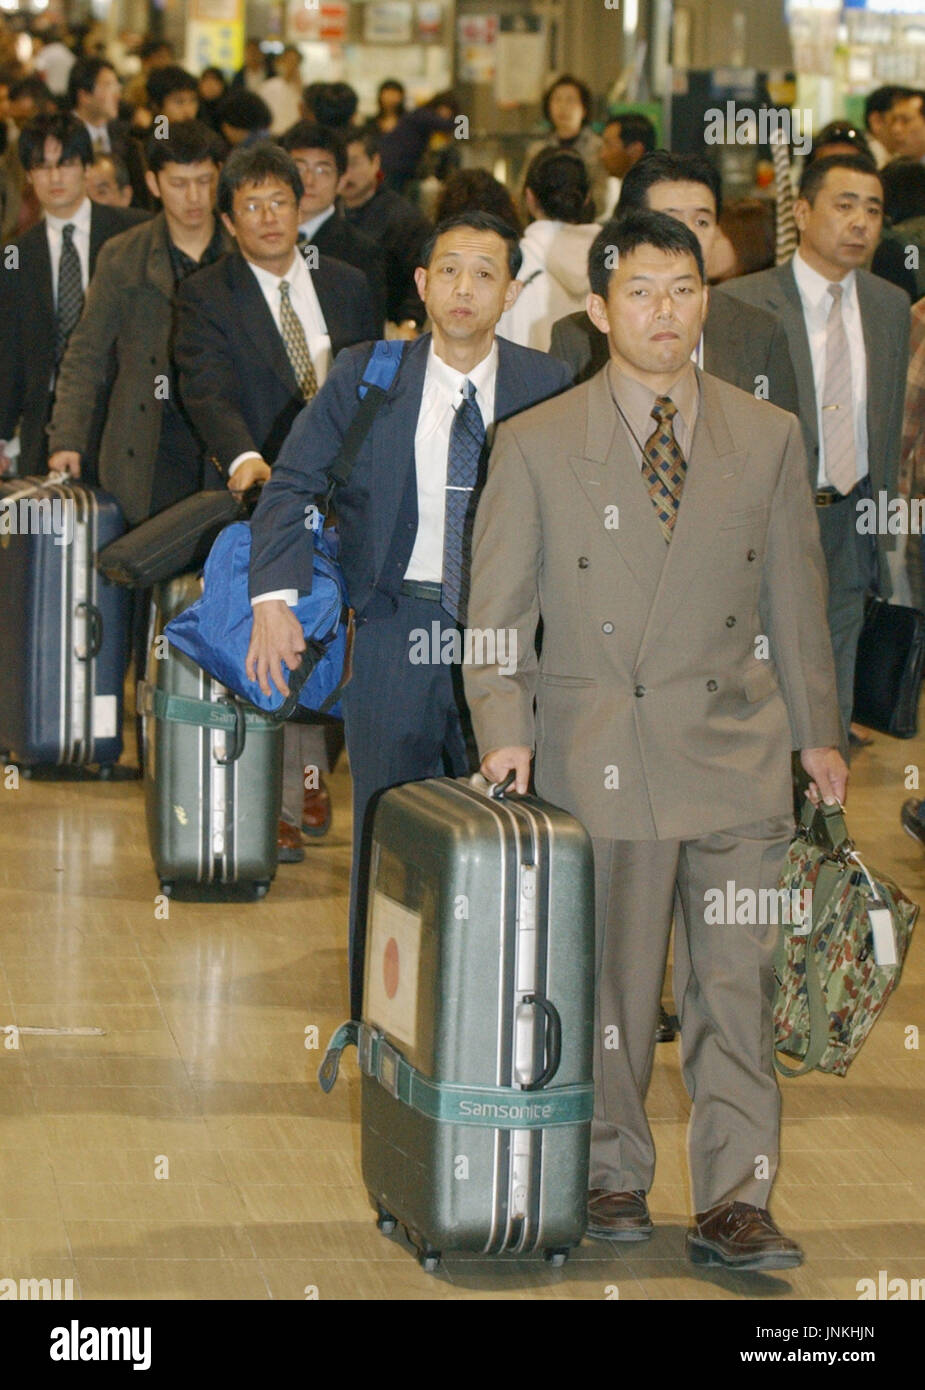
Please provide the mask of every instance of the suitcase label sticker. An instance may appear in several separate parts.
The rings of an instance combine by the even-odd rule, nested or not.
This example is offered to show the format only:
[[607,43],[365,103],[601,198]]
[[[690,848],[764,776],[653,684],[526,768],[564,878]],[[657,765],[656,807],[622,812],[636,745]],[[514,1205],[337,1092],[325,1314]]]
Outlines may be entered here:
[[413,1050],[416,1044],[418,983],[421,929],[421,915],[412,911],[380,891],[375,891],[372,905],[365,1013],[368,1021]]

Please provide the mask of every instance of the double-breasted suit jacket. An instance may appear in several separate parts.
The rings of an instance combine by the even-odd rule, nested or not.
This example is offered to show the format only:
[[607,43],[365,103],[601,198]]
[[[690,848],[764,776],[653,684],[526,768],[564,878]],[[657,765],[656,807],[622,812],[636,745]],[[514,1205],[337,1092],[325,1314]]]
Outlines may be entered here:
[[[613,403],[606,368],[589,381],[499,426],[475,523],[469,624],[476,629],[516,629],[518,666],[513,677],[490,665],[465,667],[466,693],[481,754],[506,745],[535,745],[537,792],[580,818],[593,836],[614,839],[685,839],[787,813],[791,803],[790,749],[834,745],[840,739],[833,661],[825,616],[826,580],[798,422],[792,415],[699,371],[700,401],[680,510],[670,546],[666,545],[640,472],[640,461]],[[542,655],[537,662],[534,639],[539,614],[544,620]]]

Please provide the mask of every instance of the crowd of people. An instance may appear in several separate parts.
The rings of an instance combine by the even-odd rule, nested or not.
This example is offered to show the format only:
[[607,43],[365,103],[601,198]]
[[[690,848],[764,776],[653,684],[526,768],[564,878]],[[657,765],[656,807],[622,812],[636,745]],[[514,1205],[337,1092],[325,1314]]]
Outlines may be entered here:
[[[767,1215],[779,1123],[766,1050],[771,934],[738,935],[736,989],[717,986],[720,943],[691,932],[693,894],[732,842],[742,881],[772,887],[788,838],[791,746],[814,795],[844,797],[849,753],[856,655],[867,595],[922,583],[917,544],[900,564],[890,536],[860,533],[856,502],[922,488],[924,287],[908,253],[925,228],[925,96],[883,87],[868,98],[866,131],[840,121],[823,129],[797,175],[779,167],[775,201],[756,195],[727,204],[712,160],[662,149],[653,122],[636,112],[608,112],[595,130],[592,94],[577,76],[560,75],[542,103],[548,132],[528,150],[523,175],[505,187],[454,139],[459,105],[449,91],[409,110],[401,81],[386,81],[368,121],[347,83],[301,84],[299,50],[285,47],[272,65],[254,40],[238,73],[187,73],[163,41],[141,43],[132,75],[101,51],[75,53],[49,34],[32,72],[0,66],[0,221],[6,253],[0,277],[0,465],[5,472],[63,471],[109,490],[132,528],[204,488],[263,489],[253,519],[251,672],[268,694],[305,644],[290,606],[311,581],[305,503],[321,493],[350,421],[370,341],[388,336],[408,343],[387,418],[378,418],[338,504],[343,566],[359,627],[345,705],[356,827],[351,900],[351,991],[358,1009],[363,871],[360,831],[377,791],[402,781],[472,769],[474,739],[487,775],[526,788],[535,744],[538,790],[583,819],[594,840],[608,1019],[618,1020],[627,1046],[601,1062],[601,1098],[592,1142],[592,1230],[608,1239],[642,1239],[652,1230],[645,1201],[655,1156],[643,1112],[676,882],[689,920],[680,963],[688,1080],[704,1089],[692,1147],[699,1256],[740,1268],[782,1267],[800,1256]],[[329,772],[344,739],[329,726],[287,726],[279,859],[296,862],[330,824]],[[519,633],[518,678],[409,665],[407,635],[433,619]],[[415,197],[423,173],[441,182],[432,222]],[[600,792],[600,767],[620,761],[620,798]],[[613,550],[599,512],[620,498],[621,524]],[[140,669],[146,617],[138,603],[133,648]],[[771,637],[773,662],[753,653],[757,632]],[[916,802],[903,823],[925,844]],[[772,1155],[769,1177],[752,1173],[756,1153]],[[735,1066],[710,1045],[734,1038]],[[543,620],[540,674],[531,658]],[[619,928],[635,920],[646,940]]]

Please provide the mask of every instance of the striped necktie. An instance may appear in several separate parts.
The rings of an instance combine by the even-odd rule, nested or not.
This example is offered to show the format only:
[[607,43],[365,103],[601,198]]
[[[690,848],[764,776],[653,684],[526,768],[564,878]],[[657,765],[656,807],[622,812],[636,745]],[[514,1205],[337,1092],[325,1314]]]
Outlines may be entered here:
[[73,240],[75,225],[70,223],[63,226],[61,252],[58,273],[57,302],[55,326],[55,363],[59,364],[64,354],[68,340],[81,315],[84,304],[84,295],[79,255]]
[[282,280],[279,287],[280,293],[280,316],[281,336],[301,394],[306,401],[311,399],[318,391],[318,383],[303,327],[291,303],[289,281]]
[[467,378],[463,384],[464,397],[455,413],[450,434],[446,491],[442,607],[460,623],[465,623],[468,598],[471,554],[471,537],[480,467],[486,439],[486,433],[481,411],[475,399],[477,389]]
[[843,284],[829,283],[828,292],[832,298],[826,329],[826,362],[822,416],[825,473],[830,484],[845,496],[858,482],[853,410],[850,350],[842,314]]
[[678,409],[669,396],[658,396],[650,413],[656,421],[656,427],[643,448],[642,473],[666,542],[670,542],[681,499],[688,464],[674,436],[673,421]]

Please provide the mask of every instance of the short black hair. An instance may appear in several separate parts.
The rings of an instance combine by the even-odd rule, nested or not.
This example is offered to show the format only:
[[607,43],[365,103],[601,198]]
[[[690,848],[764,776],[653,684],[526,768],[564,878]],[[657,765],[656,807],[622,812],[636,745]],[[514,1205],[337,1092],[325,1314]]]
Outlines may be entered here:
[[893,159],[880,171],[884,192],[884,215],[894,225],[912,218],[925,215],[925,167],[917,159],[903,157]]
[[225,145],[212,129],[199,119],[182,122],[172,122],[167,138],[150,137],[147,143],[146,150],[148,168],[156,175],[169,163],[188,164],[210,161],[221,168]]
[[632,112],[617,112],[608,117],[604,124],[604,128],[615,123],[620,125],[620,138],[625,146],[636,143],[641,144],[645,153],[654,152],[656,144],[656,130],[654,124],[649,117],[642,113]]
[[226,124],[235,129],[250,131],[266,131],[272,123],[272,114],[265,101],[256,93],[245,90],[234,90],[222,99],[216,111],[216,118],[220,124]]
[[141,44],[138,51],[139,60],[143,61],[152,57],[163,49],[167,49],[173,57],[173,46],[171,42],[162,38],[148,37]]
[[830,144],[848,144],[860,154],[873,158],[865,133],[860,128],[845,120],[836,120],[828,123],[813,139],[812,149],[808,157],[807,164],[821,157],[817,152]]
[[876,178],[883,189],[883,180],[872,158],[861,154],[846,155],[842,154],[826,155],[806,165],[800,178],[798,198],[804,199],[812,206],[818,193],[830,171],[837,168],[846,168],[855,172],[870,175]]
[[9,88],[9,100],[17,100],[24,96],[29,96],[39,105],[52,103],[54,99],[44,80],[34,73],[14,81]]
[[552,83],[544,94],[542,101],[542,110],[544,118],[551,124],[550,109],[550,102],[555,91],[564,86],[572,86],[578,90],[584,111],[583,124],[589,121],[591,113],[592,98],[590,89],[584,81],[570,74],[563,74]]
[[530,161],[525,180],[525,188],[532,192],[544,214],[552,220],[573,224],[586,224],[593,220],[594,210],[590,200],[590,178],[584,160],[574,151],[551,148],[542,150]]
[[61,144],[61,161],[78,157],[85,168],[93,162],[92,144],[88,130],[80,119],[69,113],[56,113],[38,116],[24,125],[19,135],[18,152],[23,169],[27,171],[43,161],[45,143],[48,138],[53,138]]
[[371,160],[381,152],[381,142],[379,134],[373,127],[351,127],[345,133],[345,148],[356,143],[362,143],[367,157]]
[[475,210],[490,212],[511,226],[519,238],[523,231],[521,219],[509,189],[485,169],[472,167],[456,170],[444,183],[434,209],[434,221],[438,223],[464,212]]
[[279,139],[278,144],[289,153],[299,149],[315,149],[327,151],[333,155],[338,175],[343,175],[347,167],[346,146],[342,131],[306,120],[295,123]]
[[419,264],[428,267],[432,258],[437,241],[444,234],[457,228],[465,227],[476,231],[493,232],[503,239],[508,248],[508,265],[511,277],[515,279],[522,265],[522,255],[518,234],[512,226],[494,214],[475,209],[458,213],[445,219],[436,225],[422,245]]
[[869,94],[865,100],[864,111],[866,128],[870,131],[870,117],[874,114],[886,114],[891,108],[896,95],[903,93],[909,95],[913,94],[912,90],[895,84],[880,86]]
[[694,182],[706,186],[714,197],[717,221],[722,211],[722,187],[720,175],[716,167],[707,157],[697,154],[680,154],[659,150],[642,156],[628,171],[624,177],[616,210],[617,215],[648,209],[648,194],[653,185],[663,182]]
[[100,151],[94,155],[92,162],[94,167],[107,162],[112,165],[116,186],[120,191],[124,191],[130,184],[130,175],[125,161],[118,155],[111,152]]
[[696,236],[684,223],[663,213],[641,209],[613,219],[602,227],[589,252],[588,272],[591,291],[606,300],[612,271],[620,257],[631,253],[641,246],[650,246],[669,254],[690,254],[695,260],[701,280],[706,283],[705,269],[701,246]]
[[303,187],[297,166],[290,155],[276,143],[269,140],[262,140],[250,145],[240,147],[231,154],[224,165],[219,180],[217,196],[218,211],[233,217],[233,199],[235,191],[247,184],[260,185],[272,178],[277,178],[291,188],[298,204],[303,195]]
[[197,79],[179,65],[169,65],[151,72],[146,81],[146,87],[149,100],[157,108],[162,108],[166,98],[177,91],[191,91],[198,96],[198,86]]
[[108,69],[115,73],[116,69],[110,60],[96,57],[78,59],[73,65],[68,78],[67,97],[68,104],[71,109],[76,107],[79,92],[92,93],[101,71]]
[[920,90],[906,86],[898,86],[893,89],[889,110],[898,102],[915,97],[923,98],[923,94]]
[[381,98],[384,91],[391,89],[401,91],[403,102],[406,94],[406,89],[403,83],[399,80],[395,78],[387,78],[380,83],[377,92],[377,100],[381,106]]
[[319,124],[340,129],[348,127],[358,109],[358,97],[356,91],[346,83],[342,82],[322,83],[319,88],[311,94],[310,107],[313,116]]

